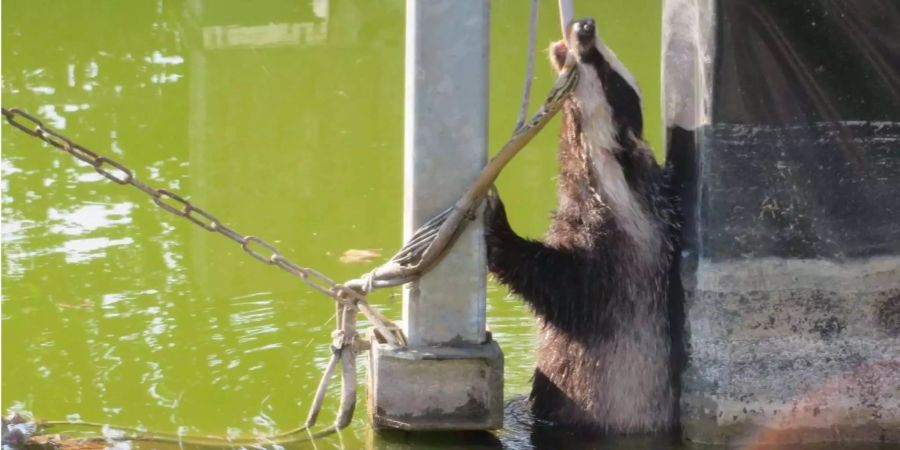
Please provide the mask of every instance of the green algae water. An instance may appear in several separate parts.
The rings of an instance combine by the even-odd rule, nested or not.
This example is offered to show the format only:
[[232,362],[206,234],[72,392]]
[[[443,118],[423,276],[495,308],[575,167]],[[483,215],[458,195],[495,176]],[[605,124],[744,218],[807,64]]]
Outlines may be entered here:
[[[256,2],[229,0],[137,1],[87,0],[9,0],[2,3],[2,104],[27,110],[77,142],[126,164],[146,183],[182,194],[235,229],[274,242],[290,260],[315,268],[339,281],[355,277],[383,261],[341,262],[347,249],[370,250],[388,256],[401,245],[405,1],[291,0]],[[196,435],[247,436],[288,431],[303,422],[328,354],[329,334],[334,325],[334,302],[284,273],[250,259],[233,243],[162,211],[138,191],[109,182],[86,165],[3,124],[2,129],[2,412],[27,411],[46,419],[74,419]],[[647,136],[658,153],[661,146],[659,99],[660,3],[655,1],[578,2],[577,15],[596,17],[600,34],[636,76],[643,90]],[[525,67],[529,14],[527,1],[492,2],[490,113],[490,149],[498,149],[508,137],[517,116]],[[506,169],[498,182],[515,228],[523,234],[540,238],[555,202],[557,123],[552,123]],[[576,443],[565,435],[533,439],[512,411],[506,416],[507,428],[492,435],[434,435],[414,445],[398,434],[375,435],[366,424],[363,386],[353,424],[339,435],[290,448],[492,448],[564,448]],[[526,307],[500,287],[489,288],[488,323],[506,356],[506,397],[527,395],[533,366],[534,320]],[[560,36],[555,1],[541,1],[533,106],[539,104],[555,78],[543,49]],[[392,318],[400,318],[399,289],[374,294],[371,301]],[[319,424],[328,424],[334,418],[339,383],[334,382]],[[616,441],[593,444],[609,448],[642,448],[642,442]],[[156,449],[164,444],[133,444]]]

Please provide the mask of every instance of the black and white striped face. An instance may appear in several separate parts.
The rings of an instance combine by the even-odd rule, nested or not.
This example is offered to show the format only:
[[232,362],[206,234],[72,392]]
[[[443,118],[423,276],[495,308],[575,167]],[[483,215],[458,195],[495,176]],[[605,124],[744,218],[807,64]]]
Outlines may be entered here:
[[643,125],[641,97],[634,77],[597,35],[594,19],[587,18],[571,22],[567,28],[567,39],[553,44],[550,49],[551,61],[557,71],[567,64],[567,59],[574,58],[580,72],[579,83],[573,95],[585,124],[591,124],[597,140],[593,144],[611,152],[632,147],[642,138]]

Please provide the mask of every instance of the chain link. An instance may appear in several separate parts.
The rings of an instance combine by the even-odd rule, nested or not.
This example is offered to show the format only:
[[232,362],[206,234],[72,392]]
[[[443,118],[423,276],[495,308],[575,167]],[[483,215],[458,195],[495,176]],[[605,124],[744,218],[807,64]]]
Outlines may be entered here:
[[97,172],[106,178],[120,185],[130,185],[151,197],[154,204],[173,215],[181,217],[208,231],[217,233],[239,244],[244,252],[255,259],[267,265],[274,265],[302,280],[310,287],[344,304],[366,299],[363,295],[336,282],[316,270],[300,266],[286,259],[276,246],[256,236],[240,234],[235,230],[223,224],[217,217],[194,205],[188,200],[169,190],[153,188],[136,178],[133,171],[121,163],[101,155],[76,143],[56,131],[45,126],[41,120],[17,108],[2,108],[2,113],[8,123],[28,135],[38,138],[88,164]]

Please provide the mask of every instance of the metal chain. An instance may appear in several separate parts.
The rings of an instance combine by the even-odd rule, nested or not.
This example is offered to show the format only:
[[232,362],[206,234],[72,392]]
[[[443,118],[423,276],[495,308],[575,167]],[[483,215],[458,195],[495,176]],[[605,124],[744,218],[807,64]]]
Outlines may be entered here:
[[0,108],[7,122],[27,135],[38,138],[88,164],[104,177],[120,185],[131,185],[149,196],[156,205],[167,212],[186,219],[208,231],[218,233],[240,245],[243,251],[255,259],[268,265],[273,265],[299,278],[309,286],[344,305],[359,308],[381,332],[395,337],[398,329],[387,320],[376,313],[367,305],[365,295],[336,282],[315,269],[300,266],[286,259],[276,246],[256,236],[242,234],[224,224],[216,217],[193,204],[188,200],[171,191],[151,187],[136,178],[133,171],[121,163],[97,153],[78,144],[56,131],[45,126],[42,121],[28,113],[17,108]]

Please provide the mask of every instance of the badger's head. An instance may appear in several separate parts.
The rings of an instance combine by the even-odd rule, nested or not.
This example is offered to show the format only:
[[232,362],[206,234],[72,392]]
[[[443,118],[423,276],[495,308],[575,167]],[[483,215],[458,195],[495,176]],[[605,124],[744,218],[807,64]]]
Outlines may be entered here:
[[552,44],[550,48],[551,62],[558,72],[573,61],[580,72],[579,82],[572,96],[573,105],[581,122],[581,128],[587,132],[591,130],[595,142],[590,144],[613,153],[634,147],[637,140],[641,140],[643,127],[640,95],[634,77],[596,34],[596,25],[592,18],[572,21],[567,27],[566,39]]

